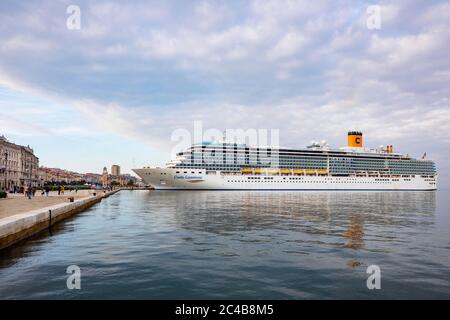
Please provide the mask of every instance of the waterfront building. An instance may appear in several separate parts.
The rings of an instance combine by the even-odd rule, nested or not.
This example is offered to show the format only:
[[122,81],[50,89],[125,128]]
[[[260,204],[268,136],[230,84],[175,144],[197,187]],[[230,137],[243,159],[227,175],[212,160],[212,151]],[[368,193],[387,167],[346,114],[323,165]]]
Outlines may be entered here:
[[134,183],[137,183],[137,178],[128,174],[123,174],[116,176],[109,174],[105,166],[102,174],[94,173],[80,173],[62,169],[58,168],[40,167],[39,170],[39,178],[42,183],[49,183],[53,184],[57,183],[74,184],[79,184],[83,183],[94,184],[96,185],[101,184],[106,187],[114,183],[121,186],[126,186],[130,180]]
[[106,166],[105,168],[104,166],[102,175],[101,180],[101,182],[103,186],[103,187],[107,187],[109,185],[110,181],[109,175]]
[[111,168],[111,175],[114,176],[120,176],[121,172],[120,174],[120,166],[118,165],[112,165]]
[[112,184],[122,186],[127,186],[130,182],[134,184],[136,184],[138,181],[139,180],[135,177],[129,174],[122,174],[117,176],[109,175],[108,178],[109,184]]
[[22,187],[30,185],[33,186],[40,186],[40,181],[38,173],[39,163],[39,158],[34,154],[34,150],[28,146],[24,146],[16,144],[7,140],[4,136],[0,136],[0,189],[5,190],[9,190],[15,187]]
[[55,183],[74,183],[78,182],[79,183],[84,180],[84,175],[77,172],[57,168],[39,167],[39,176],[40,180],[44,182]]
[[130,182],[134,184],[135,185],[137,184],[138,180],[137,178],[129,174],[123,174],[118,177],[118,181],[121,186],[127,186]]
[[94,185],[103,183],[102,182],[102,176],[101,174],[93,173],[85,173],[83,177],[86,183],[90,184],[94,184]]

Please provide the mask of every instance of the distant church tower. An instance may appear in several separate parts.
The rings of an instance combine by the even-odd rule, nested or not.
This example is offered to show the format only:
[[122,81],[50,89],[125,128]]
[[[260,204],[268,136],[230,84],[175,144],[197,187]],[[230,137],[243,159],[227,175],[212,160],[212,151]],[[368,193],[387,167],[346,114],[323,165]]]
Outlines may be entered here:
[[108,185],[108,173],[106,165],[103,169],[102,177],[101,180],[103,187],[107,187]]

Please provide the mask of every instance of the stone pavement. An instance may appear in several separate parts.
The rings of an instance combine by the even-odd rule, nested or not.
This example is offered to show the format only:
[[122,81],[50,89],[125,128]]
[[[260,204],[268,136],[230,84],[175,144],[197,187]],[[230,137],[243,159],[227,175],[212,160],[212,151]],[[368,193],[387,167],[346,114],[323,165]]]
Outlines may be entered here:
[[41,196],[41,192],[39,191],[36,192],[35,197],[32,197],[31,200],[26,197],[22,194],[8,194],[8,198],[4,199],[0,199],[0,219],[8,217],[17,214],[54,205],[60,203],[69,202],[68,198],[73,196],[75,200],[89,196],[93,192],[97,192],[97,195],[104,192],[101,190],[79,190],[76,194],[75,191],[67,191],[62,195],[58,196],[57,192],[50,192],[49,197]]

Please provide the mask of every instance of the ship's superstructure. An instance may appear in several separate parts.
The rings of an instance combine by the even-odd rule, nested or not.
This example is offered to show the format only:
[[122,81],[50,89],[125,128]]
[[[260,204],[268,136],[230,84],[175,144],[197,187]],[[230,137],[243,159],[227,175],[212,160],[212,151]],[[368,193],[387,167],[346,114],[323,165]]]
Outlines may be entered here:
[[157,189],[241,189],[262,190],[273,189],[304,190],[308,189],[333,190],[435,190],[437,181],[436,169],[433,161],[424,159],[415,159],[405,154],[394,152],[392,145],[373,149],[363,147],[363,134],[357,131],[349,131],[348,136],[348,146],[338,149],[332,149],[324,142],[314,142],[304,149],[298,149],[274,147],[253,147],[242,144],[223,142],[206,142],[195,144],[186,150],[177,154],[177,158],[169,162],[165,168],[151,167],[133,170],[147,183]]

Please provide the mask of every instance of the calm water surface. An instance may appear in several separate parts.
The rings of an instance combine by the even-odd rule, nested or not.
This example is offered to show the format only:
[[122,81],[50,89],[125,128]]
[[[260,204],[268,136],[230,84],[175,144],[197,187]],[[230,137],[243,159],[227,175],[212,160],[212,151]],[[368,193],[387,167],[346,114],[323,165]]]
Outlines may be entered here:
[[[162,299],[226,298],[287,299],[338,298],[450,298],[450,199],[448,189],[436,192],[320,192],[150,191],[122,191],[104,200],[90,209],[54,227],[51,233],[45,232],[25,242],[0,252],[0,298],[62,299],[115,298]],[[66,268],[73,263],[81,268],[81,290],[68,290],[66,286]],[[366,268],[374,263],[381,268],[381,290],[368,290]]]

